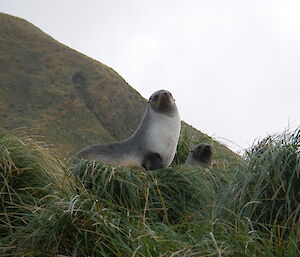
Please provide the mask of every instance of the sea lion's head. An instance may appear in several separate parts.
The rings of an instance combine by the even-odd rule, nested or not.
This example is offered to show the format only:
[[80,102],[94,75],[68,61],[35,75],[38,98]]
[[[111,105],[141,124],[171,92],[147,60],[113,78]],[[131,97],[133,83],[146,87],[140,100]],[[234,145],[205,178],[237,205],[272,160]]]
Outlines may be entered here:
[[211,164],[212,153],[212,149],[210,145],[208,144],[201,143],[193,147],[193,149],[191,150],[193,158],[193,159],[197,160],[200,164],[209,165]]
[[169,91],[163,90],[159,90],[152,94],[148,102],[150,105],[152,110],[153,110],[158,113],[164,114],[171,117],[175,115],[177,111],[177,107],[176,106],[175,101],[172,95]]

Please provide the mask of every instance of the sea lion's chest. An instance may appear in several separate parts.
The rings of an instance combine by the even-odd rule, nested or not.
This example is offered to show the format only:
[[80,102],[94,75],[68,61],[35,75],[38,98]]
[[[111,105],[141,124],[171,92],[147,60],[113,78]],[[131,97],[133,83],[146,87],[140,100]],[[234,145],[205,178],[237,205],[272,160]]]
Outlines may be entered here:
[[169,166],[173,159],[175,154],[180,132],[180,119],[178,114],[174,117],[168,117],[160,115],[156,115],[149,126],[147,136],[146,134],[147,140],[147,144],[149,148],[148,150],[152,152],[157,153],[161,156],[164,166]]

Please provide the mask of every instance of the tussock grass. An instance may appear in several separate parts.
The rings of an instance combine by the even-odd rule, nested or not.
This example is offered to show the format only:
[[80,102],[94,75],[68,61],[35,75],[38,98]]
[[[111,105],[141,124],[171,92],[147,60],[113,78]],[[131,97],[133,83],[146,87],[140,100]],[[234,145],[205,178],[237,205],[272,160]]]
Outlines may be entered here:
[[[1,196],[0,201],[0,237],[4,237],[11,234],[21,226],[26,225],[28,219],[32,212],[39,208],[39,200],[47,195],[51,192],[48,187],[53,183],[52,179],[57,180],[62,173],[60,173],[60,164],[48,151],[41,143],[38,143],[28,137],[22,136],[22,139],[6,132],[0,131],[0,192]],[[56,173],[56,176],[49,177],[51,173]]]
[[193,169],[187,169],[180,166],[170,168],[151,171],[130,169],[126,168],[115,168],[95,162],[82,161],[73,171],[84,185],[85,189],[91,192],[99,198],[115,204],[124,208],[137,211],[149,218],[156,218],[169,224],[172,224],[184,218],[187,213],[194,213],[202,209],[204,213],[207,205],[215,200],[215,194],[207,195],[206,191],[212,191],[212,176],[204,170]]
[[243,166],[237,167],[233,174],[233,180],[227,190],[229,194],[226,198],[231,199],[229,206],[231,211],[236,209],[236,213],[249,218],[254,221],[267,224],[272,224],[274,223],[291,226],[297,223],[299,219],[300,207],[299,205],[300,201],[300,157],[299,153],[300,145],[299,130],[294,133],[269,137],[259,142],[245,153],[245,162]]
[[197,143],[198,140],[196,140],[189,136],[189,135],[186,129],[184,129],[183,131],[182,129],[177,147],[177,150],[174,158],[172,162],[172,165],[177,165],[184,164],[190,152],[192,146]]
[[178,164],[183,162],[189,139],[180,143],[176,159],[171,168],[149,171],[110,166],[95,162],[82,161],[74,167],[70,167],[51,154],[45,146],[26,136],[0,132],[0,181],[1,191],[0,220],[1,224],[0,245],[0,256],[236,256],[299,256],[299,166],[299,131],[266,138],[259,142],[246,152],[243,159],[227,165],[214,165],[209,168],[185,168]]

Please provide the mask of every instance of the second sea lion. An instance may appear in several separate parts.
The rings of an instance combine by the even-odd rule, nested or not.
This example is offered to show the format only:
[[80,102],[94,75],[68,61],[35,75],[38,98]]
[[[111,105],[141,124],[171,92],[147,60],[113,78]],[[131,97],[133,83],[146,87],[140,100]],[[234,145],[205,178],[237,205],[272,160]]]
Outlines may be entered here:
[[211,145],[202,143],[194,146],[193,147],[184,165],[187,166],[207,166],[211,165],[212,159],[212,150]]

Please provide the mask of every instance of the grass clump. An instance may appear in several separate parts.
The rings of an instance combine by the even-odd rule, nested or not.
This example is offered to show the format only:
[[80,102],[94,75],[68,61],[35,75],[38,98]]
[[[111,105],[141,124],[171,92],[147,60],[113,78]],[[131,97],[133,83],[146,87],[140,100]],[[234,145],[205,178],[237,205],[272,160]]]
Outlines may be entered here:
[[[48,186],[53,182],[52,179],[57,179],[60,169],[60,165],[42,144],[35,141],[28,137],[22,136],[22,138],[15,136],[11,133],[0,131],[0,218],[0,238],[11,235],[20,227],[26,225],[32,213],[40,207],[40,199],[46,196],[51,192]],[[57,174],[52,177],[52,172]]]
[[[83,161],[71,168],[59,161],[44,147],[27,137],[16,137],[6,133],[1,134],[0,140],[1,150],[1,224],[0,253],[4,256],[186,256],[299,256],[299,131],[292,133],[269,137],[259,142],[245,153],[243,159],[229,165],[214,165],[209,168],[188,168],[175,164],[170,168],[151,171],[138,170],[121,167],[113,167],[99,163]],[[178,152],[178,160],[184,155]],[[179,151],[184,151],[184,147],[178,147]]]
[[192,170],[184,168],[179,166],[171,168],[150,171],[125,168],[115,168],[95,162],[82,161],[75,169],[74,173],[79,177],[85,188],[91,192],[99,198],[113,203],[124,208],[137,211],[149,218],[154,218],[167,223],[174,223],[185,217],[185,214],[199,212],[200,209],[206,211],[206,205],[214,201],[215,194],[208,195],[204,192],[209,191],[213,191],[208,187],[212,186],[211,177],[208,173],[196,169]]
[[221,207],[218,214],[224,219],[238,221],[247,219],[253,231],[259,239],[258,241],[269,250],[267,256],[288,256],[295,256],[299,255],[299,239],[295,235],[299,235],[300,201],[299,195],[300,175],[300,136],[299,129],[292,133],[285,133],[275,136],[266,138],[260,141],[246,152],[244,157],[245,161],[233,169],[233,173],[226,189],[220,196]]
[[245,216],[257,222],[268,224],[273,223],[294,225],[299,218],[299,208],[300,198],[299,194],[300,186],[300,162],[299,151],[300,145],[299,132],[292,134],[286,134],[274,137],[269,137],[259,142],[245,153],[245,161],[243,166],[238,168],[234,171],[233,180],[228,188],[230,193],[231,205],[229,205],[231,210],[238,209],[241,216]]

